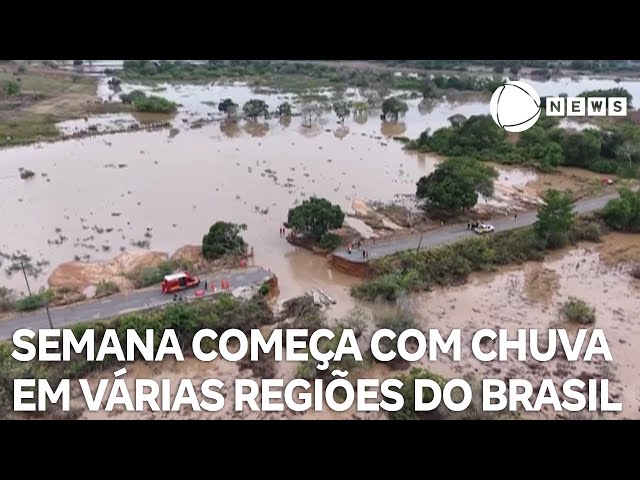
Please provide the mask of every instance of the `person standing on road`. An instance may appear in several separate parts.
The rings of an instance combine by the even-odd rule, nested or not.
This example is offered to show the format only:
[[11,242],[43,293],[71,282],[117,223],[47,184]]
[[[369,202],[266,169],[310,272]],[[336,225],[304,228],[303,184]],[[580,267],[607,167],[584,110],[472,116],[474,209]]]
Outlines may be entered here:
[[516,212],[514,216],[514,221],[517,220],[518,215],[517,212]]
[[204,291],[206,292],[208,289],[208,282],[205,278],[204,285]]

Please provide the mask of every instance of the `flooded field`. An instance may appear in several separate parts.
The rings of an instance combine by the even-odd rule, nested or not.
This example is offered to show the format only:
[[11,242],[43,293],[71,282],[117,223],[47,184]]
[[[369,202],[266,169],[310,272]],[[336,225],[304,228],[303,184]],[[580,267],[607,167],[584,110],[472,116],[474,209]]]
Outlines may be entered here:
[[[393,136],[415,137],[427,128],[433,130],[448,125],[448,117],[457,113],[467,116],[487,113],[487,100],[474,96],[463,101],[422,101],[418,98],[408,98],[409,112],[396,123],[380,121],[378,110],[348,118],[342,126],[331,112],[326,112],[312,128],[305,127],[300,116],[285,120],[227,121],[217,110],[217,102],[226,97],[241,105],[250,98],[264,99],[272,110],[282,101],[290,101],[298,110],[300,98],[263,89],[256,92],[246,85],[182,85],[162,84],[154,86],[122,84],[122,93],[140,89],[180,103],[176,116],[112,114],[64,122],[58,126],[66,134],[93,126],[97,132],[125,128],[138,122],[170,121],[174,128],[151,132],[131,132],[16,148],[0,151],[0,199],[3,233],[0,239],[0,251],[5,254],[26,253],[36,261],[46,262],[37,278],[30,279],[34,288],[42,287],[57,264],[75,259],[107,260],[126,250],[137,250],[135,244],[148,239],[150,249],[171,253],[184,244],[197,244],[212,223],[220,219],[248,224],[246,239],[255,250],[255,262],[271,269],[280,277],[283,295],[295,295],[314,285],[329,289],[333,295],[342,296],[351,282],[329,268],[322,258],[292,248],[276,233],[289,208],[314,195],[322,195],[350,211],[353,198],[389,202],[398,194],[414,193],[416,179],[431,172],[438,160],[435,156],[406,153]],[[508,195],[536,180],[536,175],[523,169],[501,168],[494,198],[479,202],[495,206],[508,206]],[[543,94],[567,92],[566,85],[578,85],[578,89],[606,87],[612,81],[583,79],[574,83],[564,79],[534,85]],[[5,276],[6,259],[0,273],[2,285],[25,292],[24,279],[19,275]],[[117,97],[103,78],[97,91],[101,98]],[[363,92],[348,88],[343,98],[354,100],[363,98]],[[21,168],[32,170],[36,176],[23,181],[18,174]],[[639,82],[622,82],[631,92],[638,90]],[[367,226],[350,219],[351,225],[366,233]],[[334,93],[325,89],[314,94],[330,98]],[[197,120],[203,121],[199,128],[190,128]],[[307,277],[311,285],[300,282]]]
[[[303,127],[300,116],[286,121],[223,121],[207,124],[201,128],[117,134],[0,151],[0,203],[3,207],[3,233],[0,243],[0,251],[10,254],[20,251],[50,263],[31,284],[37,288],[43,285],[54,266],[74,258],[97,260],[112,258],[123,250],[135,249],[134,242],[149,240],[151,249],[170,252],[185,244],[198,243],[211,224],[220,219],[248,224],[246,239],[254,247],[256,263],[270,268],[280,277],[283,294],[297,294],[310,286],[299,281],[308,277],[314,285],[329,288],[338,297],[351,282],[328,269],[324,259],[294,249],[277,234],[279,226],[286,218],[288,209],[313,195],[325,196],[349,211],[353,198],[390,202],[397,193],[414,193],[416,179],[434,170],[436,157],[406,153],[391,137],[398,135],[415,136],[426,127],[437,128],[446,124],[453,110],[469,115],[480,110],[480,103],[458,105],[441,102],[428,112],[418,108],[415,100],[406,117],[396,124],[382,122],[375,112],[363,119],[348,119],[343,127],[329,112],[312,128]],[[194,87],[175,86],[158,93],[192,102],[182,108],[173,122],[178,126],[193,113],[218,115],[209,103],[228,95],[240,103],[252,95],[249,87],[199,87],[200,97]],[[71,129],[85,123],[128,124],[121,114],[69,122],[61,127]],[[500,178],[506,183],[530,181],[532,175],[512,170]],[[15,274],[2,283],[21,292],[25,290],[24,279]],[[36,173],[32,179],[22,180],[18,175],[20,167]],[[266,95],[271,107],[288,97]]]
[[[586,245],[576,250],[556,253],[543,263],[531,263],[515,268],[505,269],[498,273],[475,275],[469,283],[462,286],[437,290],[419,295],[414,306],[419,328],[424,331],[434,327],[444,334],[457,327],[462,330],[463,345],[469,345],[471,334],[481,328],[508,329],[513,336],[518,328],[532,329],[566,328],[572,339],[579,326],[562,320],[559,310],[563,302],[572,295],[584,299],[596,310],[596,328],[603,328],[614,362],[603,362],[599,355],[592,362],[569,362],[561,355],[544,364],[535,361],[517,362],[513,356],[506,362],[480,362],[471,355],[470,349],[462,348],[462,362],[452,362],[448,356],[440,355],[436,362],[423,361],[421,366],[450,378],[471,374],[478,378],[525,378],[538,387],[543,378],[551,378],[557,387],[568,378],[605,378],[610,380],[610,400],[623,403],[623,412],[607,413],[606,417],[640,419],[640,361],[634,347],[640,340],[640,281],[632,279],[624,269],[603,262],[599,257],[615,246],[618,239],[613,236],[600,245]],[[152,367],[138,362],[129,368],[130,378],[193,378],[196,385],[208,378],[218,378],[231,385],[234,378],[251,378],[251,370],[239,370],[236,364],[217,360],[210,364],[188,359],[181,365],[174,362]],[[232,412],[233,397],[231,392],[224,410],[218,413],[192,412],[187,408],[175,413],[147,412],[142,418],[315,418],[319,416],[323,418],[385,418],[384,413],[359,413],[352,409],[343,413],[330,412],[297,414],[292,412],[268,413]],[[91,413],[85,411],[82,418],[140,418],[141,413],[120,411]],[[357,375],[362,378],[389,378],[401,373],[379,365]],[[522,412],[525,418],[571,418],[571,414],[555,412],[548,409],[539,414]],[[295,377],[295,364],[282,364],[274,378],[283,378],[287,381]],[[640,236],[628,238],[629,245],[640,249]],[[105,373],[92,379],[111,378],[111,373]],[[587,418],[599,418],[587,412]],[[343,315],[332,310],[331,316]]]

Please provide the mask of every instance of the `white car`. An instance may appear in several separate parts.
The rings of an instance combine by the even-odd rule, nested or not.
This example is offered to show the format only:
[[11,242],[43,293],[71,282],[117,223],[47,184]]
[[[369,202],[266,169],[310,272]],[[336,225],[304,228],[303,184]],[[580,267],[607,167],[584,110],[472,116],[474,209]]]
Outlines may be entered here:
[[494,231],[494,227],[492,225],[488,224],[480,224],[474,229],[476,233],[481,234],[490,233]]

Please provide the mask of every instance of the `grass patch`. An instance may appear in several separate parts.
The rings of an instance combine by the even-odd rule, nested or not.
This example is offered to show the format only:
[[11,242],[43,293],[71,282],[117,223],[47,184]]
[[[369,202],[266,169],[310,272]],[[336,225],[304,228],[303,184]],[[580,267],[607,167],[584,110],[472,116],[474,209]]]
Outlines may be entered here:
[[20,299],[15,302],[15,309],[18,311],[32,311],[44,307],[45,303],[50,302],[54,298],[54,294],[51,290],[47,290],[42,292],[24,297]]
[[128,274],[127,276],[133,283],[135,288],[143,288],[161,283],[164,277],[174,272],[175,268],[174,262],[170,261],[164,261],[155,266],[140,268]]
[[596,320],[595,308],[591,307],[583,300],[571,296],[563,305],[561,309],[561,313],[566,320],[583,324],[594,324]]
[[118,285],[111,281],[106,280],[102,280],[96,285],[96,290],[95,297],[100,298],[112,295],[120,291]]

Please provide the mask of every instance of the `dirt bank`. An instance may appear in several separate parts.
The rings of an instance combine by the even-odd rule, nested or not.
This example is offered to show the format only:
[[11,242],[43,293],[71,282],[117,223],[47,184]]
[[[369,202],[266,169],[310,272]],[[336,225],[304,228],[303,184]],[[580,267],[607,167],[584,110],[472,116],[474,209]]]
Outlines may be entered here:
[[133,289],[133,285],[126,275],[138,269],[157,265],[163,261],[167,260],[168,256],[165,252],[149,251],[124,252],[111,260],[90,262],[74,261],[63,263],[56,268],[48,279],[48,285],[52,288],[58,288],[67,287],[81,290],[93,285],[97,285],[101,280],[107,280],[115,283],[124,291]]

